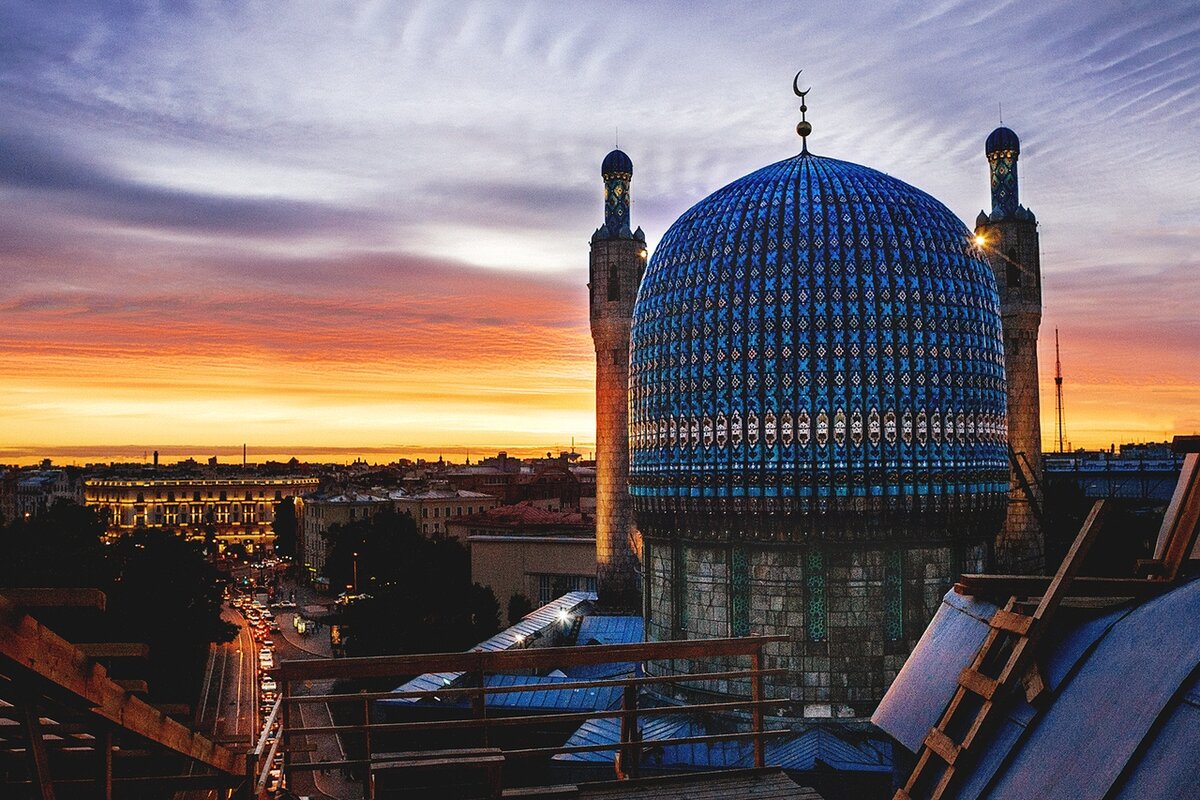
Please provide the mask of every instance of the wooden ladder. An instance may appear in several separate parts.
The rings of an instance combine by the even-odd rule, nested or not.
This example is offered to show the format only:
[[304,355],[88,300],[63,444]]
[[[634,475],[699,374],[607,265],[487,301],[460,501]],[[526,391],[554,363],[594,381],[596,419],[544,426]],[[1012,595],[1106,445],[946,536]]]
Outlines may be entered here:
[[1035,702],[1046,688],[1034,658],[1037,645],[1057,611],[1100,528],[1100,521],[1105,512],[1104,501],[1098,501],[1091,510],[1056,574],[1032,614],[1020,613],[1017,596],[1012,596],[1004,607],[996,611],[990,621],[988,634],[969,666],[960,672],[956,691],[937,725],[925,737],[915,766],[903,788],[897,790],[893,800],[914,800],[918,798],[941,800],[971,746],[976,742],[1004,692],[1019,683],[1023,685],[1028,702]]

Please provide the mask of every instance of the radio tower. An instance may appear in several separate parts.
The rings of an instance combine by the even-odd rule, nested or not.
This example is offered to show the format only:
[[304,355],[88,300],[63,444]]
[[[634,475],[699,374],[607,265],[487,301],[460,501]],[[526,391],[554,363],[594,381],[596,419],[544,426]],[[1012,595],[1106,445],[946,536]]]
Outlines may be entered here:
[[1056,393],[1057,415],[1058,439],[1058,452],[1061,453],[1065,452],[1064,448],[1063,395],[1062,388],[1063,380],[1059,350],[1059,336],[1057,327],[1055,331],[1056,349],[1056,372],[1055,377]]

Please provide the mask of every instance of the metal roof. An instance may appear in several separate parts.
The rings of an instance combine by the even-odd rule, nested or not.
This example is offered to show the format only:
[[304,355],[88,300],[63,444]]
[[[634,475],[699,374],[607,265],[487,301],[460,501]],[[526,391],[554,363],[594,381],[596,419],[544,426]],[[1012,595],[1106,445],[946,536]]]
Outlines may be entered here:
[[[568,593],[530,613],[519,622],[473,647],[471,651],[493,651],[506,650],[523,644],[528,639],[556,624],[561,624],[561,614],[576,614],[584,604],[590,604],[596,600],[596,593],[576,591]],[[396,692],[423,691],[434,691],[450,686],[465,674],[461,672],[427,673],[416,677],[396,688]],[[378,701],[383,704],[420,702],[421,698],[398,698]]]
[[593,711],[614,709],[621,703],[622,687],[616,686],[564,689],[559,685],[572,679],[565,676],[504,675],[488,675],[483,683],[489,688],[529,685],[532,691],[487,695],[486,699],[488,708],[520,709],[534,711]]
[[[891,744],[882,736],[840,730],[831,725],[817,725],[796,732],[794,736],[774,738],[765,743],[765,762],[792,771],[809,771],[824,766],[841,771],[891,772]],[[660,767],[684,766],[717,769],[749,768],[755,765],[752,742],[732,740],[700,743],[654,746],[656,741],[716,733],[702,716],[695,715],[646,716],[639,719],[645,764]],[[620,719],[606,718],[587,720],[569,739],[565,746],[615,744],[620,740]],[[611,763],[615,751],[565,753],[554,756],[554,760]]]
[[[1008,699],[1003,722],[971,751],[977,754],[947,797],[968,798],[1036,797],[1081,799],[1195,796],[1200,779],[1196,750],[1200,740],[1200,642],[1193,623],[1200,614],[1200,581],[1192,580],[1142,604],[1076,618],[1049,632],[1041,660],[1050,698],[1037,710],[1018,697]],[[914,752],[951,697],[959,669],[971,658],[986,634],[986,622],[996,607],[949,594],[872,720]]]

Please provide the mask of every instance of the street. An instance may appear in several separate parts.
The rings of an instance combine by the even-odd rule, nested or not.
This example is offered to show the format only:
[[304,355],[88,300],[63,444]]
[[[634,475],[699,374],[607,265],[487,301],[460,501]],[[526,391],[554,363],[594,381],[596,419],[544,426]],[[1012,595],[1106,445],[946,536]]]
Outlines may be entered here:
[[[212,645],[195,718],[197,730],[240,752],[245,752],[254,745],[259,728],[257,656],[257,647],[244,618],[239,612],[227,606],[222,611],[222,619],[237,625],[239,629],[237,637],[227,644]],[[176,800],[218,800],[220,794],[215,790],[192,790],[176,794]]]

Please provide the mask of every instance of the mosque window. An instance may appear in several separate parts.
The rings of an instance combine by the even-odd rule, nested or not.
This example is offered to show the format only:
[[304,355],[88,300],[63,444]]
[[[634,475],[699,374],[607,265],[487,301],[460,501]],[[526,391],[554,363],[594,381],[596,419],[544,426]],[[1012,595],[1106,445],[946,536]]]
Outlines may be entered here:
[[1017,254],[1015,249],[1009,249],[1006,255],[1006,286],[1011,287],[1019,287],[1022,283],[1022,279],[1020,267],[1017,258]]
[[811,548],[805,556],[805,581],[807,605],[806,621],[807,634],[809,641],[825,641],[828,637],[827,606],[824,557],[821,551]]
[[884,627],[887,641],[902,641],[904,637],[903,600],[903,565],[901,551],[895,550],[887,553],[885,557],[883,591]]
[[736,636],[746,636],[750,635],[749,614],[749,572],[745,548],[741,546],[735,546],[731,548],[730,571],[730,605],[731,635]]
[[672,574],[671,588],[672,598],[672,618],[673,638],[685,638],[688,622],[688,616],[686,606],[687,587],[686,580],[685,548],[682,542],[676,540],[673,544],[673,548],[671,560]]

